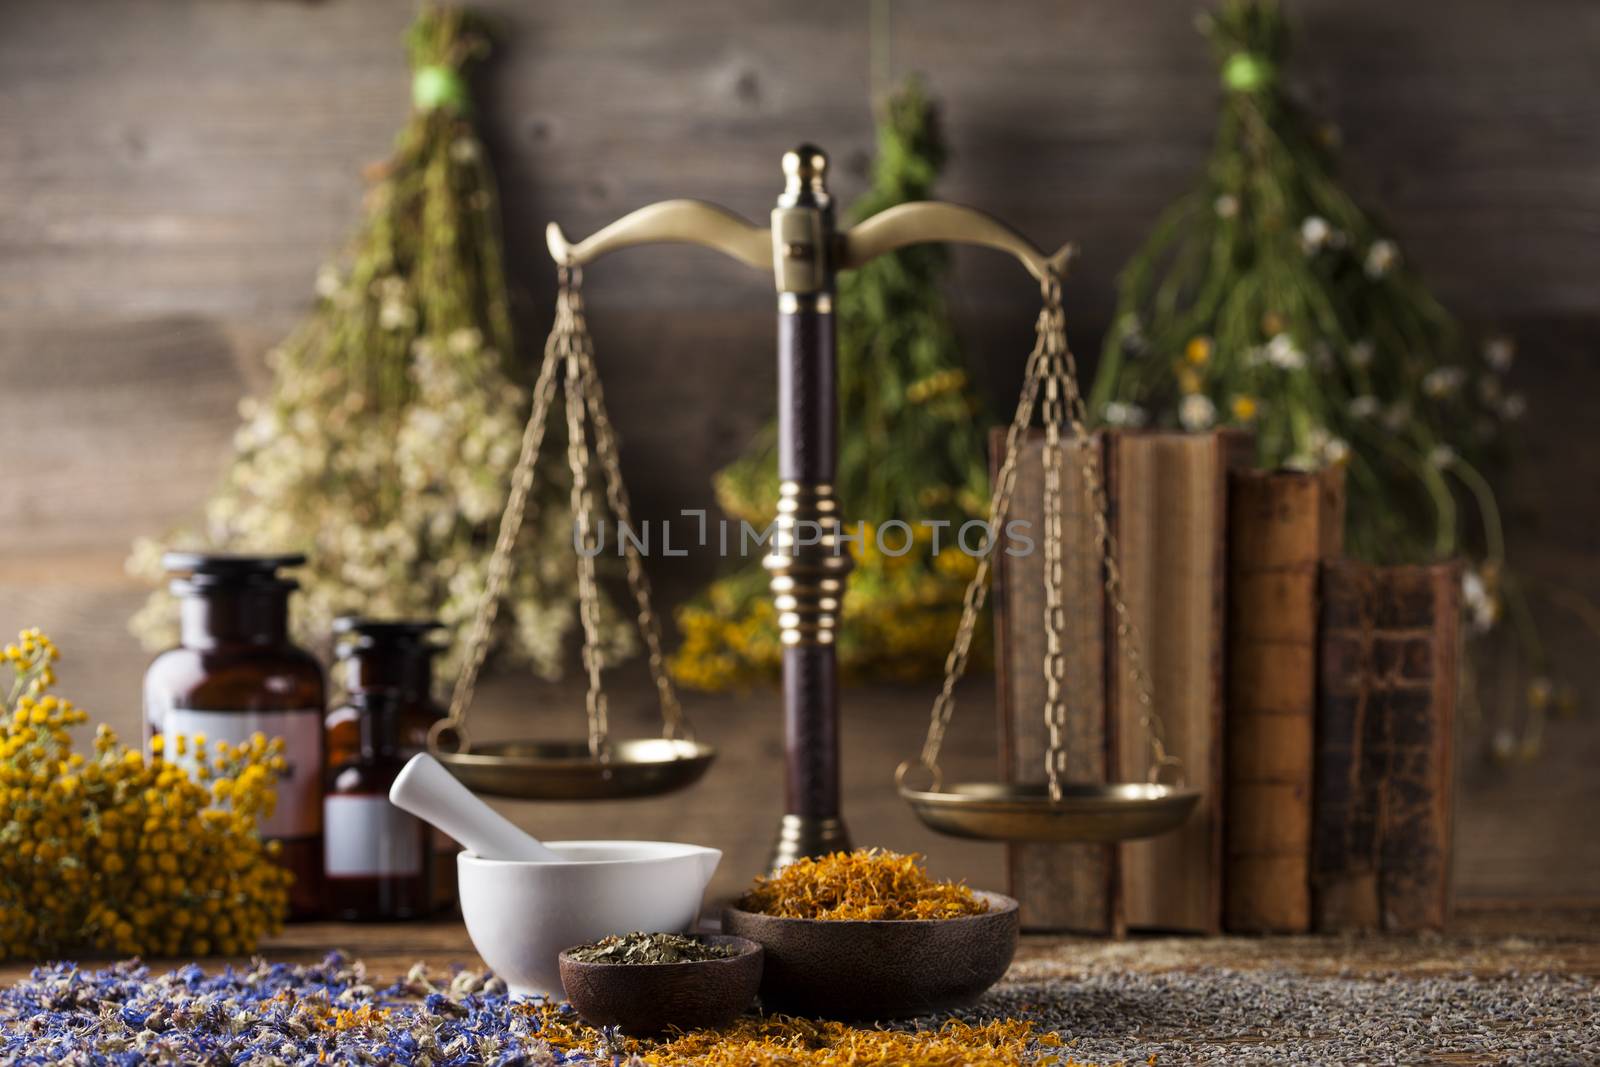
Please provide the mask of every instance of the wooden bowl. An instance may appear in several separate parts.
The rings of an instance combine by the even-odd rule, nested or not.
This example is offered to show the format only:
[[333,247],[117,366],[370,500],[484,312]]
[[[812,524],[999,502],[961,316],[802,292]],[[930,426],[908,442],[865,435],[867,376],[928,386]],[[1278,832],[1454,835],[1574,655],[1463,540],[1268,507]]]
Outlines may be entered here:
[[705,943],[736,946],[738,954],[721,959],[665,964],[634,964],[583,962],[569,958],[570,949],[559,954],[559,969],[567,998],[581,1018],[592,1026],[616,1026],[631,1036],[652,1036],[675,1026],[685,1030],[726,1027],[751,1005],[761,981],[764,954],[762,946],[742,937],[706,934],[696,936]]
[[723,912],[723,932],[758,942],[767,951],[760,992],[763,1010],[834,1019],[888,1019],[943,1011],[972,1004],[1007,972],[1019,938],[1018,904],[1013,898],[981,891],[976,895],[990,906],[985,914],[942,920],[836,921],[777,917],[730,908]]

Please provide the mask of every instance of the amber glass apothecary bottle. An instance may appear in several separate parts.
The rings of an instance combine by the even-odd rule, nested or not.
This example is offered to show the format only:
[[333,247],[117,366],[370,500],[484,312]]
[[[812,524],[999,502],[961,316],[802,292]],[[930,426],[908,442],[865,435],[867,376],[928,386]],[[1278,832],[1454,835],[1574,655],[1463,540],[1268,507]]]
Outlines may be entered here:
[[[342,682],[351,699],[328,713],[325,725],[330,767],[343,765],[359,753],[362,715],[356,699],[365,694],[392,693],[397,701],[398,750],[405,760],[426,749],[429,729],[446,714],[433,693],[433,659],[442,649],[434,638],[444,625],[432,620],[396,620],[344,617],[335,621],[336,654],[343,668]],[[430,829],[432,901],[434,911],[451,908],[455,901],[457,843],[441,832]]]
[[260,827],[263,838],[280,843],[280,862],[295,876],[290,893],[290,919],[312,918],[321,912],[323,734],[322,723],[326,706],[324,672],[315,657],[291,643],[288,630],[289,598],[298,583],[279,572],[305,563],[304,555],[243,555],[172,552],[162,559],[179,602],[180,643],[157,657],[146,673],[144,691],[146,744],[156,733],[240,744],[257,732],[283,740],[287,770],[277,784],[275,811]]
[[433,846],[428,825],[388,802],[389,790],[406,761],[400,743],[402,708],[398,692],[392,690],[368,690],[352,694],[348,706],[355,712],[358,748],[329,770],[324,801],[324,869],[329,909],[335,918],[360,921],[404,919],[424,916],[433,912]]

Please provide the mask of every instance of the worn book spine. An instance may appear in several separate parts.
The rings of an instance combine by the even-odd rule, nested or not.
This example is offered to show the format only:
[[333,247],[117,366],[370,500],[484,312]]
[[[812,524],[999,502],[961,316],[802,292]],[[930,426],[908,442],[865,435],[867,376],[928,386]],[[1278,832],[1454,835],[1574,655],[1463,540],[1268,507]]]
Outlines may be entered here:
[[1376,567],[1349,560],[1325,564],[1322,573],[1322,624],[1313,823],[1313,901],[1315,925],[1320,930],[1380,929],[1397,932],[1442,928],[1450,915],[1454,788],[1454,726],[1460,658],[1459,595],[1460,565]]
[[1341,553],[1344,510],[1344,468],[1317,471],[1234,471],[1229,484],[1229,555],[1224,898],[1224,924],[1229,931],[1249,933],[1304,933],[1311,927],[1310,870],[1315,706],[1317,701],[1318,566]]
[[[1043,510],[1044,434],[1037,430],[1023,440],[1007,527],[1010,531],[995,558],[994,612],[1002,774],[1011,783],[1044,783],[1048,740],[1044,718],[1044,585]],[[1082,493],[1084,446],[1099,459],[1104,439],[1097,434],[1087,447],[1069,440],[1062,442],[1063,573],[1067,631],[1064,636],[1067,776],[1075,782],[1107,781],[1108,741],[1104,674],[1105,626],[1102,562]],[[1010,892],[1019,902],[1024,929],[1119,936],[1123,933],[1115,892],[1117,855],[1113,845],[1010,842],[1007,847]],[[998,429],[991,438],[991,476],[1004,460],[1005,432]]]
[[[1226,615],[1227,501],[1228,472],[1248,466],[1254,450],[1250,434],[1226,430],[1209,433],[1119,432],[1109,438],[1107,465],[1113,523],[1127,606],[1138,633],[1157,712],[1164,724],[1167,750],[1181,759],[1184,783],[1202,794],[1194,815],[1181,827],[1158,837],[1119,844],[1119,870],[1123,916],[1127,927],[1217,933],[1222,923],[1224,748],[1223,733]],[[1122,638],[1113,627],[1106,662],[1116,780],[1144,781],[1152,764],[1137,693],[1119,651]]]

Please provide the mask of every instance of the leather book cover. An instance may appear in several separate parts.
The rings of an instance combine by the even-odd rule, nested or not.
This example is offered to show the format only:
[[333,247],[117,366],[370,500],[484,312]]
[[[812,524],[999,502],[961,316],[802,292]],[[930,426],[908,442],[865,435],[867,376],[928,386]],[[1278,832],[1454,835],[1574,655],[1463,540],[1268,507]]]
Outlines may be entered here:
[[[1250,466],[1254,449],[1250,434],[1226,429],[1209,433],[1119,432],[1109,436],[1108,459],[1112,527],[1118,539],[1125,600],[1139,633],[1156,709],[1164,722],[1168,749],[1182,760],[1184,783],[1202,792],[1198,808],[1185,825],[1158,837],[1119,844],[1122,910],[1128,927],[1218,934],[1222,924],[1224,753],[1223,720],[1226,659],[1227,497],[1229,471]],[[1151,757],[1135,688],[1128,677],[1113,627],[1105,661],[1116,780],[1145,781]]]
[[1311,842],[1319,565],[1340,555],[1344,514],[1344,470],[1340,467],[1317,471],[1233,471],[1229,489],[1229,557],[1224,900],[1224,925],[1229,931],[1248,933],[1303,933],[1311,928],[1310,853]]
[[[1044,719],[1044,664],[1043,431],[1035,430],[1024,438],[1007,526],[1020,536],[1003,540],[995,559],[994,614],[1003,778],[1011,782],[1043,783],[1048,740]],[[1108,738],[1106,713],[1103,566],[1082,492],[1083,449],[1069,439],[1062,443],[1063,573],[1067,628],[1065,636],[1068,777],[1077,782],[1107,781]],[[1010,893],[1019,900],[1024,929],[1120,936],[1123,932],[1117,909],[1115,846],[1090,844],[1008,843],[1007,852]],[[995,476],[1004,457],[1005,431],[999,428],[991,437],[991,477]],[[1099,454],[1104,439],[1097,434],[1089,447]]]
[[1322,573],[1322,624],[1313,817],[1313,906],[1318,930],[1380,929],[1396,932],[1441,928],[1448,919],[1451,902],[1454,778],[1454,725],[1460,657],[1459,598],[1460,564],[1377,567],[1350,560],[1325,564]]

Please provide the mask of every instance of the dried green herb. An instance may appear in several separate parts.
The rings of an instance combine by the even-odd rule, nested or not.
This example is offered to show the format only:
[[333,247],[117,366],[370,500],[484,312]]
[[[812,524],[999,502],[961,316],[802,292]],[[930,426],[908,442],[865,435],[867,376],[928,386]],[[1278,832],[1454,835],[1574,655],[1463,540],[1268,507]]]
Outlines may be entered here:
[[1524,401],[1504,381],[1514,353],[1508,340],[1493,342],[1475,359],[1459,324],[1426,287],[1392,236],[1355,201],[1338,178],[1333,133],[1298,104],[1288,85],[1288,26],[1279,0],[1230,0],[1200,22],[1218,60],[1223,94],[1213,152],[1200,185],[1170,207],[1120,277],[1117,321],[1106,339],[1090,405],[1107,425],[1151,424],[1200,431],[1225,424],[1253,429],[1262,466],[1306,469],[1344,464],[1349,497],[1346,543],[1353,555],[1379,562],[1415,562],[1469,551],[1472,531],[1482,528],[1490,568],[1503,571],[1498,510],[1480,468],[1499,456],[1510,424],[1523,414]]
[[624,935],[614,935],[567,952],[567,957],[578,962],[635,965],[672,964],[730,958],[738,952],[734,945],[709,943],[684,934],[635,932]]
[[[1223,93],[1212,154],[1199,186],[1170,206],[1120,276],[1117,318],[1106,339],[1089,405],[1103,424],[1206,430],[1224,424],[1253,430],[1261,466],[1305,469],[1343,465],[1348,496],[1345,543],[1350,555],[1380,563],[1412,563],[1465,554],[1470,561],[1461,592],[1472,648],[1465,668],[1526,674],[1522,707],[1481,708],[1470,676],[1462,705],[1469,726],[1481,720],[1496,760],[1529,759],[1538,752],[1545,714],[1575,708],[1577,693],[1554,678],[1524,576],[1512,569],[1494,484],[1504,473],[1527,404],[1508,379],[1516,351],[1509,337],[1490,337],[1474,352],[1460,323],[1438,301],[1387,230],[1348,193],[1337,172],[1337,132],[1302,108],[1288,86],[1289,29],[1280,0],[1228,0],[1200,21],[1218,61]],[[1595,608],[1566,590],[1540,593],[1587,624]]]

